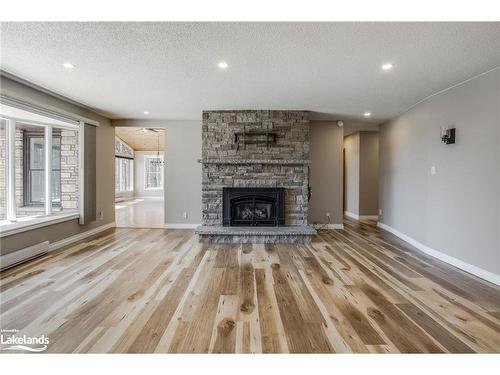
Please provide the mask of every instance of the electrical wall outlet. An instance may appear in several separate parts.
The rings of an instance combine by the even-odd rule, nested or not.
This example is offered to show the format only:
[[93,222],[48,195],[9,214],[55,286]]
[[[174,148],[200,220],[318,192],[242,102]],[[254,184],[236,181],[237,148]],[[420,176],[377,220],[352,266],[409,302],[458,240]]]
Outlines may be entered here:
[[331,216],[330,213],[331,212],[326,212],[325,216],[329,218]]
[[188,213],[187,212],[183,212],[183,218],[186,219],[188,218]]
[[382,209],[380,209],[378,210],[379,216],[382,216]]
[[100,220],[104,220],[104,215],[103,211],[99,211],[98,214],[98,219]]

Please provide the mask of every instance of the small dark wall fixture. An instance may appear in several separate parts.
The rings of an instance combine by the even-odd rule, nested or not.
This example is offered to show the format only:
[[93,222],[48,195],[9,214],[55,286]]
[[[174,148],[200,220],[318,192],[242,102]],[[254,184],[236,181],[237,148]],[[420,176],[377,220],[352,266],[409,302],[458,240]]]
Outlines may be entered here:
[[441,130],[441,138],[444,143],[448,145],[449,144],[455,144],[455,134],[456,132],[455,127],[443,127]]
[[223,226],[279,226],[284,225],[285,221],[284,214],[284,188],[223,188]]

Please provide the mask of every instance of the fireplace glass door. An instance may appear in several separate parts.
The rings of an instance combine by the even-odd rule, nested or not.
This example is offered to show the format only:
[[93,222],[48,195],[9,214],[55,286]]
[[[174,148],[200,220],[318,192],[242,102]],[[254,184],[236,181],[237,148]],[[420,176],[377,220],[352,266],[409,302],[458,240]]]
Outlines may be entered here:
[[284,188],[223,188],[223,226],[277,226],[284,225]]
[[275,203],[273,199],[266,198],[246,197],[240,197],[232,200],[231,204],[232,210],[232,221],[233,225],[246,225],[250,226],[267,225],[274,225],[276,215],[275,212]]

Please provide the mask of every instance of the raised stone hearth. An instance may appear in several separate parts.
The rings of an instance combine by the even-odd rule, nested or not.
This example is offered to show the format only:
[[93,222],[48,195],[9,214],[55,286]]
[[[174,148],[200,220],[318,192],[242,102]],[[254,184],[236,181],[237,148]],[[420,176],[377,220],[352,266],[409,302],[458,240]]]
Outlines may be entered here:
[[[307,225],[308,203],[309,149],[309,128],[308,111],[262,111],[250,110],[248,111],[203,111],[202,146],[202,211],[202,226],[197,231],[201,241],[239,243],[300,243],[309,242],[312,232]],[[264,229],[251,227],[243,234],[241,228],[223,227],[223,191],[224,187],[243,188],[284,188],[284,225]]]
[[200,226],[195,230],[199,237],[200,242],[207,243],[277,243],[300,244],[306,244],[310,243],[312,235],[316,234],[316,230],[309,226],[289,226],[267,227],[234,227],[212,226]]

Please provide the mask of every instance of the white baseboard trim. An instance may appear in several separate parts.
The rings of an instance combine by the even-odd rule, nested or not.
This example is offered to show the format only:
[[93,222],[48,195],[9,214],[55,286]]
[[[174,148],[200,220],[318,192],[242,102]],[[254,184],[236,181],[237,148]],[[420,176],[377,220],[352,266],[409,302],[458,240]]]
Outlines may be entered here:
[[348,211],[344,211],[344,215],[355,220],[359,220],[359,215],[356,214]]
[[373,220],[378,221],[378,215],[359,215],[359,220]]
[[344,211],[344,215],[355,220],[378,220],[378,215],[359,215],[348,211]]
[[84,239],[102,232],[108,229],[116,227],[116,222],[110,222],[112,223],[105,224],[90,230],[83,232],[61,240],[49,244],[49,252],[54,251],[63,247],[67,246]]
[[309,226],[313,227],[317,227],[315,226],[322,228],[332,230],[344,229],[344,225],[342,224],[309,224]]
[[344,225],[342,224],[327,224],[326,227],[328,229],[333,229],[331,230],[340,229],[344,229]]
[[198,224],[180,223],[167,223],[163,225],[165,229],[195,229],[202,224]]
[[384,223],[378,222],[377,226],[395,235],[425,253],[451,265],[485,280],[500,286],[500,276],[489,271],[485,270],[456,258],[431,248],[421,243]]

